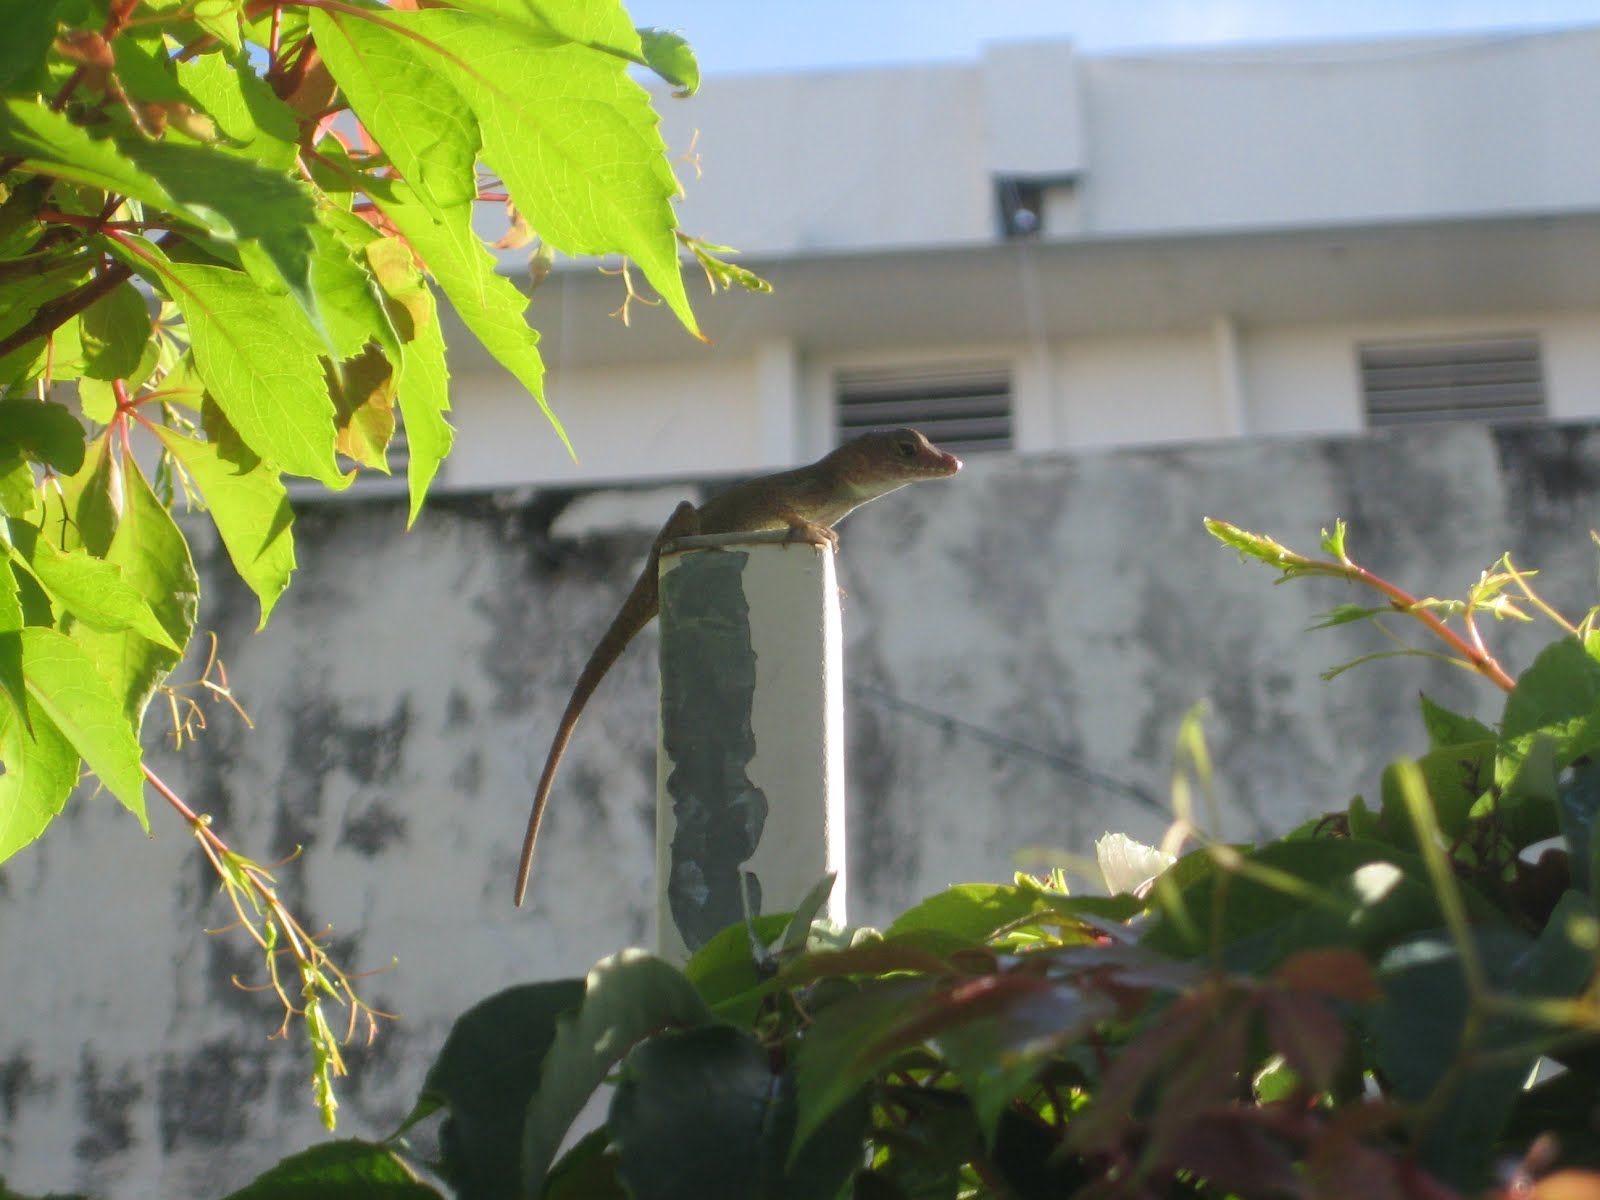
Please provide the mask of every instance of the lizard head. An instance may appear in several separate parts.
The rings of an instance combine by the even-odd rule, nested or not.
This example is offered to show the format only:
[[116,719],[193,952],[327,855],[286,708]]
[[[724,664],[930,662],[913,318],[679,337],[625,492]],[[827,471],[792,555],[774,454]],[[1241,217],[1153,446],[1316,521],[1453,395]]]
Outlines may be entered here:
[[876,496],[918,480],[942,478],[956,474],[963,465],[957,457],[935,446],[919,431],[908,427],[866,433],[841,446],[835,453],[845,459],[846,474],[855,485]]

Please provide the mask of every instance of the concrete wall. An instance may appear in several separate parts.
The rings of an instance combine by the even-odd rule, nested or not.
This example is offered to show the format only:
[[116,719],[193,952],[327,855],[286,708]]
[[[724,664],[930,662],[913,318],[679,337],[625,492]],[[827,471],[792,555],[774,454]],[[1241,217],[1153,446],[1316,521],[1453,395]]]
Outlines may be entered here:
[[[1595,556],[1586,532],[1600,513],[1600,426],[1511,430],[1439,427],[1353,440],[1285,439],[973,462],[959,479],[900,492],[844,524],[853,919],[874,924],[951,881],[1010,878],[1016,848],[1043,845],[1082,855],[1104,830],[1160,835],[1175,726],[1192,703],[1208,700],[1225,836],[1262,837],[1367,790],[1390,755],[1422,746],[1416,690],[1493,718],[1498,696],[1463,672],[1418,660],[1385,661],[1323,683],[1318,671],[1384,643],[1359,626],[1306,635],[1314,614],[1354,596],[1328,584],[1281,587],[1208,539],[1199,520],[1214,514],[1313,548],[1319,528],[1344,515],[1359,560],[1419,591],[1456,594],[1506,547],[1538,567],[1551,601],[1579,612],[1595,600]],[[508,899],[531,787],[567,688],[626,588],[671,491],[448,496],[408,535],[397,500],[304,505],[297,526],[301,571],[266,632],[252,636],[255,610],[208,538],[198,538],[208,582],[201,620],[219,630],[231,680],[258,724],[252,733],[219,709],[196,751],[156,754],[156,767],[240,849],[270,862],[302,845],[305,854],[276,872],[286,899],[311,924],[331,923],[341,959],[356,971],[399,966],[359,985],[370,1002],[399,1014],[371,1051],[352,1049],[340,1133],[381,1137],[400,1120],[456,1013],[511,982],[577,973],[617,946],[651,941],[654,635],[624,658],[586,715],[556,790],[527,909],[514,912]],[[287,1152],[319,1140],[302,1045],[266,1040],[279,1020],[272,1001],[228,982],[259,980],[260,964],[238,933],[204,933],[233,919],[180,821],[154,806],[152,841],[107,797],[79,797],[43,840],[0,869],[0,1172],[20,1191],[85,1190],[104,1197],[220,1196]],[[1544,632],[1490,630],[1513,670],[1529,660]]]
[[1068,237],[1350,224],[1509,212],[1566,211],[1600,205],[1600,165],[1588,151],[1593,114],[1600,106],[1600,29],[1528,35],[1489,35],[1202,49],[1139,55],[1077,55],[1070,42],[994,47],[980,63],[712,78],[690,101],[673,101],[660,89],[664,137],[677,154],[694,145],[703,175],[685,167],[684,225],[756,255],[988,242],[996,236],[992,175],[1077,176],[1081,201],[1074,224],[1053,232]]
[[[826,333],[692,348],[689,361],[653,359],[649,353],[608,365],[581,363],[550,373],[547,396],[567,426],[581,461],[569,459],[530,398],[502,374],[475,370],[457,379],[457,450],[445,469],[446,486],[503,486],[664,476],[688,478],[716,469],[752,470],[802,461],[825,451],[832,435],[834,374],[841,369],[957,360],[1002,362],[1012,368],[1019,449],[1030,452],[1161,444],[1255,434],[1356,434],[1365,425],[1356,350],[1365,341],[1531,333],[1541,341],[1550,416],[1559,419],[1600,419],[1600,307],[1549,291],[1550,306],[1482,307],[1471,290],[1459,293],[1465,309],[1299,319],[1232,318],[1225,308],[1187,315],[1155,329],[1029,331],[1027,318],[989,336],[936,336],[946,326],[971,325],[933,306],[966,307],[981,321],[982,305],[969,297],[938,298],[912,280],[902,287],[906,303],[927,305],[927,333],[882,340],[866,350]],[[1228,396],[1218,324],[1230,331],[1237,395]],[[1045,266],[1046,278],[1070,289],[1076,268],[1066,263]],[[755,320],[775,297],[737,297]],[[1325,274],[1307,273],[1299,290],[1316,295],[1329,281]],[[862,306],[860,321],[869,328],[881,318],[878,308]],[[842,285],[838,305],[859,303]],[[620,357],[630,353],[625,334],[616,348]],[[558,335],[546,343],[559,355]]]

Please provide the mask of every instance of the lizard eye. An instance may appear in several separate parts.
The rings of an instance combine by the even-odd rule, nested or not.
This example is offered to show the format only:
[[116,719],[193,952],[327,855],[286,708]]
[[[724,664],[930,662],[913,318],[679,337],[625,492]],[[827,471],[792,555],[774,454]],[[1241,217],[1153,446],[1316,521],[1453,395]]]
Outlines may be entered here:
[[908,440],[904,440],[898,443],[898,449],[902,457],[909,458],[915,457],[917,453],[917,448],[914,442]]

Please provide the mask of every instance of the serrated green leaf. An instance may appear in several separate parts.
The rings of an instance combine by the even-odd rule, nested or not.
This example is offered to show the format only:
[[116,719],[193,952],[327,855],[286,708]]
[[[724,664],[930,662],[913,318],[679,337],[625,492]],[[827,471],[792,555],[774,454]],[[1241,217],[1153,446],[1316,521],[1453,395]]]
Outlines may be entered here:
[[320,52],[353,108],[430,212],[441,219],[445,208],[471,202],[475,197],[474,161],[480,144],[476,121],[463,99],[427,58],[427,51],[390,28],[386,21],[352,13],[312,9],[310,16]]
[[393,367],[376,345],[369,345],[361,354],[340,364],[339,373],[329,372],[329,392],[335,403],[338,451],[362,466],[388,473],[386,449],[396,429],[393,399],[395,381]]
[[295,164],[298,127],[295,112],[273,93],[269,85],[249,66],[220,53],[203,53],[177,64],[177,75],[184,88],[234,144],[218,148],[234,150],[276,171],[289,171]]
[[380,208],[427,263],[430,272],[450,300],[457,315],[493,356],[529,390],[570,455],[576,458],[564,429],[543,395],[543,362],[538,350],[539,334],[528,326],[523,316],[529,300],[508,281],[494,272],[494,262],[472,229],[471,205],[459,205],[446,210],[444,221],[435,221],[409,188],[397,184],[392,190],[375,196]]
[[[179,662],[193,632],[198,602],[198,582],[189,547],[167,508],[158,500],[137,464],[130,462],[121,476],[121,496],[105,498],[105,503],[119,505],[114,533],[102,557],[121,571],[122,582],[134,590],[147,606],[165,637],[158,639],[139,632],[74,627],[71,639],[81,645],[105,678],[136,736],[146,709],[158,686]],[[82,502],[96,502],[86,493]],[[98,477],[109,482],[109,473]]]
[[106,191],[128,195],[160,209],[173,211],[179,208],[161,184],[138,169],[108,140],[96,139],[62,115],[49,109],[41,101],[10,98],[0,101],[0,149],[21,158],[24,169],[95,186]]
[[[0,760],[6,769],[0,776],[0,863],[37,838],[62,809],[78,779],[80,756],[33,697],[26,697],[27,722],[21,719],[14,704],[0,705]],[[22,658],[22,633],[0,633],[0,661]]]
[[197,24],[220,40],[237,53],[242,47],[240,28],[240,20],[244,10],[243,0],[195,0],[191,13]]
[[131,99],[146,102],[187,102],[191,99],[177,81],[172,58],[163,52],[163,45],[158,33],[140,31],[140,33],[125,33],[114,40],[111,46],[115,59],[118,83]]
[[39,501],[34,474],[29,462],[15,451],[8,455],[0,452],[0,511],[9,516],[24,519],[30,518],[38,511]]
[[406,247],[398,239],[389,238],[370,243],[366,252],[379,284],[407,317],[397,395],[407,440],[407,472],[410,501],[408,527],[415,522],[438,469],[452,447],[454,431],[442,415],[450,409],[445,340],[438,319],[434,299]]
[[84,311],[81,320],[81,338],[83,347],[85,376],[107,381],[129,377],[137,368],[151,334],[151,318],[144,298],[131,283],[124,283],[114,289]]
[[284,298],[267,294],[243,273],[218,267],[171,263],[166,268],[176,283],[174,299],[182,309],[188,324],[195,366],[207,389],[250,449],[283,471],[315,478],[334,489],[348,485],[335,463],[334,405],[326,390],[316,346],[317,339],[298,308]]
[[138,591],[123,580],[121,569],[112,563],[92,556],[80,548],[62,554],[47,539],[34,538],[25,564],[44,589],[61,608],[92,629],[104,632],[130,630],[175,652],[181,649],[157,620],[147,601]]
[[180,210],[202,219],[204,228],[214,236],[237,243],[248,269],[255,256],[246,253],[257,246],[275,277],[297,301],[314,329],[321,323],[310,283],[311,232],[317,214],[311,192],[284,174],[266,168],[253,161],[202,147],[180,145],[170,140],[151,142],[129,137],[119,142],[120,150],[181,204]]
[[157,431],[164,446],[190,474],[201,493],[235,569],[259,599],[261,614],[257,629],[263,628],[296,565],[292,531],[293,514],[279,474],[243,446],[224,448],[211,441],[202,442],[163,428]]
[[[389,21],[430,44],[437,66],[475,113],[482,136],[482,157],[506,184],[517,207],[546,242],[571,255],[624,254],[639,265],[662,298],[690,332],[701,337],[689,305],[680,270],[672,201],[679,191],[646,91],[627,75],[626,60],[584,44],[552,45],[508,22],[445,9],[392,13]],[[638,35],[627,30],[628,49],[637,54]]]
[[638,32],[645,60],[649,67],[664,80],[678,89],[674,94],[680,98],[686,98],[698,90],[700,81],[698,62],[688,42],[679,33],[657,28],[640,28]]
[[313,230],[312,284],[321,311],[325,314],[330,347],[342,361],[358,357],[371,342],[381,346],[392,362],[401,358],[400,341],[381,298],[381,291],[368,268],[364,248],[379,236],[372,226],[354,214],[331,208],[320,211],[318,224]]
[[21,631],[24,672],[29,697],[93,770],[108,790],[139,820],[146,833],[150,830],[144,804],[140,748],[123,709],[83,647],[54,629],[31,626]]

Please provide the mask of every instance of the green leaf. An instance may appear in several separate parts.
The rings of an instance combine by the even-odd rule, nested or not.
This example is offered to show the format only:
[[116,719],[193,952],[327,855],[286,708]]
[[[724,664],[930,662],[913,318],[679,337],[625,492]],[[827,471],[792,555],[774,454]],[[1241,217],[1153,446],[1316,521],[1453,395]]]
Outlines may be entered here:
[[84,374],[95,379],[112,380],[128,377],[136,370],[151,334],[151,320],[145,299],[131,283],[123,283],[84,311],[81,320],[81,334],[84,356]]
[[409,249],[399,238],[380,238],[366,245],[366,255],[378,284],[391,301],[395,321],[404,342],[398,386],[398,398],[407,439],[410,506],[408,527],[415,522],[437,471],[453,445],[453,430],[443,416],[450,408],[445,344],[433,297]]
[[384,1145],[354,1140],[328,1142],[283,1159],[246,1186],[230,1194],[225,1200],[280,1200],[345,1197],[355,1200],[441,1200],[442,1194],[422,1181],[392,1149]]
[[449,207],[471,203],[477,194],[473,167],[480,141],[476,120],[459,94],[430,61],[427,50],[392,29],[387,21],[369,15],[313,9],[309,15],[320,52],[355,112],[434,217],[441,218]]
[[471,205],[457,205],[447,210],[443,221],[436,221],[405,185],[395,185],[390,191],[374,194],[380,208],[428,265],[429,271],[448,297],[457,315],[492,355],[528,389],[567,450],[576,458],[564,429],[543,395],[543,364],[538,349],[538,333],[528,326],[523,315],[529,301],[506,279],[494,273],[494,261],[473,231]]
[[192,13],[197,24],[216,37],[236,53],[241,50],[240,20],[244,9],[244,0],[195,0]]
[[[120,492],[103,498],[105,502],[119,507],[114,533],[102,557],[120,569],[122,582],[141,597],[166,637],[147,636],[144,629],[135,632],[76,627],[71,631],[72,640],[82,646],[108,682],[136,737],[147,707],[156,690],[180,660],[192,634],[197,611],[199,584],[188,545],[168,510],[155,495],[139,467],[130,458],[124,470],[115,463],[101,478],[114,487],[120,472]],[[86,491],[80,506],[92,500]]]
[[1580,756],[1600,748],[1600,651],[1600,634],[1591,633],[1586,643],[1569,636],[1547,646],[1517,679],[1515,688],[1507,698],[1500,733],[1512,758],[1524,753],[1536,735],[1545,734],[1558,739],[1558,764],[1564,767]]
[[[1226,871],[1214,864],[1181,889],[1181,908],[1189,917],[1188,925],[1165,908],[1157,912],[1140,943],[1158,952],[1192,957],[1210,954],[1214,946],[1222,947],[1222,960],[1230,969],[1265,970],[1302,950],[1331,946],[1353,947],[1372,957],[1406,937],[1442,925],[1444,919],[1424,865],[1418,856],[1385,844],[1351,838],[1273,843],[1244,855],[1246,870]],[[1476,890],[1463,884],[1461,891],[1472,920],[1493,923],[1504,919]]]
[[329,346],[342,361],[356,357],[371,343],[381,345],[392,361],[401,357],[400,343],[376,281],[366,264],[365,247],[379,238],[375,229],[359,217],[339,209],[324,208],[313,231],[315,251],[312,266],[312,282],[321,311],[325,314]]
[[7,456],[0,455],[0,511],[8,516],[26,520],[33,517],[39,510],[39,501],[34,474],[28,462],[17,453]]
[[[679,192],[647,93],[628,76],[624,59],[584,44],[556,45],[511,23],[444,9],[390,13],[389,22],[432,44],[437,66],[476,114],[483,142],[482,158],[506,184],[517,207],[543,239],[569,255],[625,254],[639,265],[662,298],[690,332],[699,335],[680,272],[672,201]],[[638,36],[629,28],[624,51],[638,52]]]
[[[0,693],[18,715],[25,712],[26,695],[22,667],[20,638],[9,636],[0,641]],[[17,578],[11,569],[0,565],[0,636],[17,634],[25,625],[24,616],[18,592]]]
[[1320,543],[1323,551],[1338,560],[1343,561],[1346,556],[1345,546],[1346,524],[1343,519],[1337,519],[1332,533],[1326,529],[1322,530]]
[[[88,281],[89,275],[72,264],[70,270],[39,268],[38,273],[0,282],[0,337],[15,334],[33,319],[40,306],[71,292]],[[78,344],[78,320],[71,320],[50,334],[40,334],[0,358],[0,387],[42,374],[48,350],[55,379],[75,377],[69,364],[61,362],[62,358],[75,360],[82,352]]]
[[1394,612],[1394,608],[1390,605],[1376,606],[1363,606],[1352,603],[1347,603],[1336,606],[1321,616],[1317,623],[1308,627],[1308,632],[1329,628]]
[[142,170],[110,140],[94,138],[64,116],[49,109],[42,101],[10,98],[0,101],[0,151],[19,157],[23,169],[100,188],[107,192],[126,195],[160,210],[183,215],[202,228],[208,227],[206,221],[184,209],[158,181]]
[[753,916],[749,927],[739,924],[724,927],[693,953],[683,973],[717,1015],[736,1024],[747,1025],[755,1020],[760,1005],[771,990],[771,963],[765,961],[764,947],[781,936],[790,921],[787,913],[767,913]]
[[[1374,1038],[1378,1065],[1402,1102],[1419,1102],[1433,1095],[1464,1052],[1460,1043],[1468,1002],[1457,947],[1434,935],[1397,947],[1379,968],[1386,1000],[1370,1009],[1368,1023]],[[1427,1167],[1460,1188],[1476,1187],[1495,1148],[1497,1137],[1538,1056],[1561,1040],[1563,1031],[1539,1021],[1530,1011],[1506,1007],[1486,1019],[1472,1055],[1483,1062],[1446,1093],[1424,1132],[1420,1154]],[[1579,993],[1593,970],[1592,952],[1572,942],[1568,931],[1572,919],[1588,912],[1587,899],[1569,890],[1558,905],[1535,943],[1506,928],[1474,929],[1479,956],[1496,990],[1527,1000],[1566,1000]]]
[[663,1033],[639,1044],[625,1057],[610,1108],[609,1125],[619,1157],[619,1174],[637,1200],[665,1200],[694,1195],[755,1196],[771,1193],[762,1186],[763,1139],[770,1127],[778,1091],[767,1051],[750,1035],[725,1025]]
[[139,819],[147,834],[149,829],[144,803],[140,748],[125,713],[86,651],[74,641],[52,629],[33,626],[21,631],[24,673],[29,696],[118,800]]
[[42,587],[60,607],[91,628],[103,632],[134,631],[146,638],[177,653],[182,649],[157,619],[145,597],[123,580],[121,568],[111,562],[91,556],[80,548],[64,553],[57,551],[45,538],[33,538],[25,563]]
[[196,369],[209,392],[244,441],[259,456],[285,472],[313,477],[335,490],[348,485],[335,463],[334,405],[327,392],[315,347],[316,337],[295,305],[261,290],[244,273],[216,267],[171,262],[167,268],[176,284],[174,296],[188,323]]
[[[993,1144],[1002,1116],[1060,1050],[1086,1037],[1098,1025],[1116,1015],[1117,1005],[1108,991],[1080,989],[1067,983],[1048,983],[1009,976],[990,979],[999,986],[976,1003],[963,1006],[940,997],[945,1012],[933,1014],[942,1023],[936,1035],[938,1046],[958,1075],[987,1143]],[[1007,987],[1003,984],[1024,982],[1028,985]]]
[[1518,849],[1557,834],[1559,825],[1557,811],[1558,753],[1556,739],[1540,734],[1533,734],[1518,756],[1503,755],[1495,761],[1495,776],[1500,789],[1498,802],[1493,811],[1504,826],[1513,846]]
[[1203,524],[1207,531],[1224,544],[1238,551],[1241,557],[1254,558],[1287,572],[1310,565],[1310,561],[1267,536],[1253,533],[1226,522],[1210,518],[1203,518]]
[[1600,764],[1588,762],[1575,766],[1559,788],[1557,811],[1562,837],[1566,845],[1568,866],[1572,888],[1596,896],[1596,906],[1600,909],[1600,897],[1593,885],[1600,862],[1600,787]]
[[[26,697],[26,722],[13,704],[0,705],[0,760],[6,769],[0,776],[0,864],[40,835],[53,818],[59,814],[78,779],[80,756],[32,695]],[[21,632],[0,633],[0,661],[21,660],[23,652]]]
[[[1475,807],[1492,786],[1496,741],[1488,740],[1472,744],[1440,746],[1415,760],[1426,781],[1435,816],[1441,830],[1452,839],[1465,835]],[[1383,773],[1381,788],[1381,815],[1392,842],[1412,852],[1418,847],[1417,836],[1404,802],[1398,770],[1392,765]]]
[[425,1078],[417,1105],[401,1130],[438,1108],[448,1108],[449,1118],[441,1133],[441,1149],[447,1176],[462,1195],[517,1195],[524,1112],[538,1082],[540,1068],[555,1035],[557,1018],[575,1008],[583,999],[583,981],[570,978],[508,988],[473,1006],[456,1021]]
[[698,90],[700,79],[698,63],[689,43],[678,33],[658,28],[640,28],[638,32],[646,63],[661,78],[678,89],[674,94],[680,98],[686,98]]
[[678,971],[662,960],[633,949],[599,962],[586,977],[584,1000],[576,1013],[561,1018],[553,1044],[544,1058],[538,1090],[528,1105],[522,1139],[522,1194],[537,1196],[558,1148],[585,1103],[617,1061],[640,1040],[665,1028],[701,1026],[711,1018],[697,992]]
[[292,532],[293,514],[280,475],[240,443],[230,446],[186,437],[163,427],[156,432],[166,448],[191,476],[201,493],[235,569],[259,599],[261,614],[257,629],[264,627],[276,602],[286,588],[296,563]]
[[125,93],[134,100],[146,102],[191,102],[191,98],[178,83],[172,58],[164,53],[162,39],[152,31],[124,32],[112,42],[118,81]]
[[0,88],[21,91],[34,90],[32,84],[41,78],[46,57],[56,33],[58,0],[0,0],[0,26],[7,34],[0,40]]
[[952,887],[924,900],[899,916],[884,933],[887,940],[917,942],[926,934],[939,941],[939,953],[950,953],[952,939],[970,946],[979,946],[1001,928],[1034,914],[1050,914],[1055,911],[1039,892],[1014,886],[994,884],[966,884]]
[[17,398],[0,403],[0,458],[9,458],[18,453],[45,464],[64,474],[75,474],[83,465],[85,432],[83,427],[68,409],[57,403]]
[[311,232],[317,214],[311,191],[286,175],[266,168],[253,161],[202,147],[180,145],[170,139],[155,142],[129,137],[118,142],[122,151],[179,202],[180,210],[201,219],[202,227],[215,236],[238,245],[246,266],[256,276],[255,264],[264,263],[270,273],[261,282],[281,281],[316,328],[319,323],[317,306],[310,286]]
[[884,1068],[904,1051],[902,1045],[885,1045],[885,1038],[904,1022],[908,1009],[926,996],[936,984],[933,978],[899,977],[867,981],[859,990],[817,1013],[794,1058],[799,1108],[794,1144],[800,1147]]
[[268,84],[247,63],[218,53],[203,53],[175,65],[183,87],[235,145],[238,152],[254,159],[265,167],[282,172],[293,169],[297,152],[298,123],[295,112],[274,94]]
[[610,1148],[610,1137],[606,1128],[602,1127],[591,1131],[574,1144],[551,1169],[540,1200],[633,1200],[617,1176],[617,1160]]
[[1431,744],[1436,747],[1468,744],[1495,740],[1497,735],[1486,725],[1472,717],[1449,710],[1436,703],[1424,694],[1418,694],[1423,722]]
[[394,369],[377,345],[369,345],[360,355],[341,363],[338,373],[328,372],[329,393],[335,404],[336,418],[336,444],[339,452],[362,466],[388,473],[386,450],[395,433],[394,386]]

